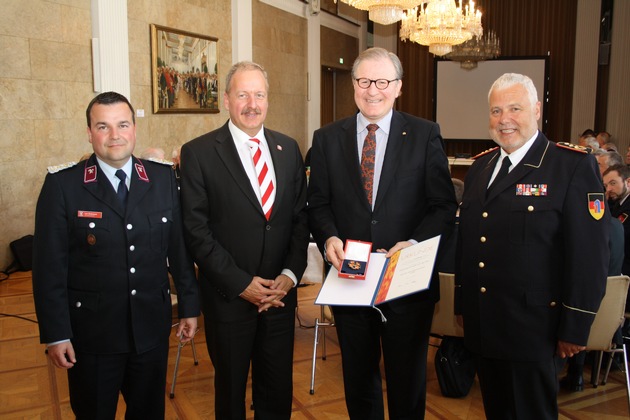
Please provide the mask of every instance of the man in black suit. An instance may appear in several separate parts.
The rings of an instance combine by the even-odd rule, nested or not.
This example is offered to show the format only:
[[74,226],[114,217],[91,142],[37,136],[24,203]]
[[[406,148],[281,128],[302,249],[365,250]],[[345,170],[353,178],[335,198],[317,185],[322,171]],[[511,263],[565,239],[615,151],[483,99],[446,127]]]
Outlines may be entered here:
[[87,132],[95,154],[81,163],[49,168],[37,205],[35,227],[33,289],[41,342],[48,345],[47,354],[57,368],[67,369],[71,405],[77,419],[114,419],[120,391],[126,402],[128,419],[164,419],[164,395],[172,311],[168,272],[172,274],[177,290],[180,322],[176,335],[186,342],[195,335],[200,308],[197,283],[191,258],[185,249],[177,185],[171,166],[142,160],[132,155],[135,144],[135,124],[133,108],[125,97],[115,92],[106,92],[95,97],[86,109]]
[[286,136],[263,127],[268,107],[268,76],[260,65],[249,62],[234,64],[228,73],[223,105],[229,110],[230,119],[224,126],[189,142],[182,147],[181,186],[185,230],[187,243],[198,266],[208,349],[215,369],[215,415],[217,419],[244,419],[246,386],[250,363],[252,367],[253,399],[256,419],[290,419],[292,403],[292,371],[295,309],[297,304],[296,286],[306,267],[309,236],[306,211],[306,181],[302,157],[296,141]]
[[[361,53],[354,63],[352,73],[355,101],[360,113],[321,128],[314,133],[311,155],[311,171],[308,196],[310,229],[326,260],[338,269],[344,257],[344,242],[348,239],[373,242],[373,250],[385,252],[390,256],[396,251],[420,241],[442,234],[446,236],[452,227],[457,206],[439,128],[435,123],[393,110],[394,103],[401,90],[402,66],[397,56],[381,48],[372,48]],[[435,303],[439,298],[439,280],[435,269],[429,290],[404,297],[378,306],[378,310],[366,307],[337,306],[333,308],[342,357],[346,404],[351,419],[384,419],[384,407],[379,366],[382,347],[387,385],[388,410],[391,419],[424,418],[426,394],[426,363],[429,335]],[[379,312],[388,320],[384,323]]]
[[519,74],[503,74],[491,87],[489,97],[489,133],[499,147],[477,156],[466,177],[466,189],[461,203],[456,273],[456,314],[462,314],[466,345],[475,354],[486,416],[490,419],[556,419],[558,415],[557,399],[558,375],[554,355],[565,358],[584,350],[592,323],[605,291],[609,259],[607,210],[596,160],[581,146],[549,142],[536,126],[541,113],[536,90],[530,78]]

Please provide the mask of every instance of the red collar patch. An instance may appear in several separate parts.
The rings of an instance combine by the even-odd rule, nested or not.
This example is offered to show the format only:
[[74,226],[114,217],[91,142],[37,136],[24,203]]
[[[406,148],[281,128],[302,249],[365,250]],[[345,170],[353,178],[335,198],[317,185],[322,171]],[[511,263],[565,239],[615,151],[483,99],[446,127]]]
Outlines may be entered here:
[[87,167],[87,162],[85,167],[84,174],[84,183],[88,183],[95,182],[97,179],[97,166],[95,165]]
[[147,182],[149,182],[149,179],[144,166],[140,163],[135,163],[135,168],[137,173],[140,180]]

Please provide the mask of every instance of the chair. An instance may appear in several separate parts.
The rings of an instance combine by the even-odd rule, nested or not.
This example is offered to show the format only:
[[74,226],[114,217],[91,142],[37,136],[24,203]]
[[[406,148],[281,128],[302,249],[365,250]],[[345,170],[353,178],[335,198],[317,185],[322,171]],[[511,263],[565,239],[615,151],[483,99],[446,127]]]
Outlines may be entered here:
[[[321,312],[320,317],[315,319],[314,328],[315,329],[314,336],[312,363],[311,379],[310,388],[310,394],[314,395],[314,388],[317,353],[317,347],[321,338],[322,346],[322,360],[326,360],[326,328],[335,327],[334,317],[331,308],[327,305],[322,305],[320,308]],[[314,266],[321,265],[321,280],[323,285],[327,272],[327,266],[316,247],[314,244],[309,245],[309,253],[312,249],[314,250],[312,254],[317,258],[313,263]]]
[[621,348],[616,348],[613,342],[613,337],[615,333],[623,323],[626,298],[630,281],[630,277],[625,276],[611,276],[607,278],[606,292],[591,328],[586,348],[587,351],[592,350],[601,352],[593,383],[596,388],[600,374],[601,362],[604,352],[610,353],[611,357],[602,384],[605,384],[614,353],[623,353],[623,360],[629,408],[630,408],[630,380],[628,372],[627,353],[625,342]]
[[[175,395],[174,393],[175,389],[178,371],[181,353],[182,349],[187,343],[183,343],[179,340],[173,376],[170,393],[169,395],[172,400]],[[193,354],[194,364],[196,367],[198,364],[198,360],[196,350],[195,348],[194,337],[190,342]],[[176,294],[171,294],[171,300],[172,308],[176,308],[178,302]],[[172,327],[174,328],[178,326],[180,322],[173,324]]]
[[464,333],[463,329],[456,321],[456,317],[454,314],[454,299],[455,291],[454,274],[439,272],[440,288],[440,300],[435,306],[434,314],[431,329],[431,334],[438,336],[446,336],[463,337]]
[[321,322],[320,318],[316,318],[314,328],[315,328],[313,350],[312,365],[310,389],[310,394],[314,395],[314,387],[317,352],[317,346],[321,337],[322,347],[322,360],[326,360],[326,333],[325,329],[331,327],[335,327],[334,317],[330,308],[328,305],[321,305]]

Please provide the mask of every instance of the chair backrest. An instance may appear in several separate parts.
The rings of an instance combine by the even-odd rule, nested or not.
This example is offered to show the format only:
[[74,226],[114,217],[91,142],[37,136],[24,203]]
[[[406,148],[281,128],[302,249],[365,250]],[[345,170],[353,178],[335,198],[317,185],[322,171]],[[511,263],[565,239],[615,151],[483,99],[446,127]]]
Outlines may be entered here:
[[588,350],[610,350],[612,339],[614,334],[623,323],[624,317],[626,298],[630,281],[630,277],[624,275],[622,276],[611,276],[607,278],[607,282],[605,295],[591,327],[588,342],[586,346]]
[[463,328],[457,324],[454,312],[454,293],[455,289],[454,278],[454,274],[439,272],[440,288],[440,299],[435,308],[431,329],[431,333],[437,335],[463,337],[464,333]]

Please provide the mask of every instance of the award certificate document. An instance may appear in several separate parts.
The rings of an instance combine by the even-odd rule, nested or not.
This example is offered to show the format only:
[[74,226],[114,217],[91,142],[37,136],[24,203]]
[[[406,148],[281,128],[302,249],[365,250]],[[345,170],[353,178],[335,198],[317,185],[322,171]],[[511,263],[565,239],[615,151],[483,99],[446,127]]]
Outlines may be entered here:
[[403,249],[394,254],[391,258],[385,258],[385,253],[372,253],[364,282],[339,277],[336,269],[332,266],[314,304],[361,306],[373,306],[414,293],[428,289],[433,271],[439,245],[440,236],[436,236]]

